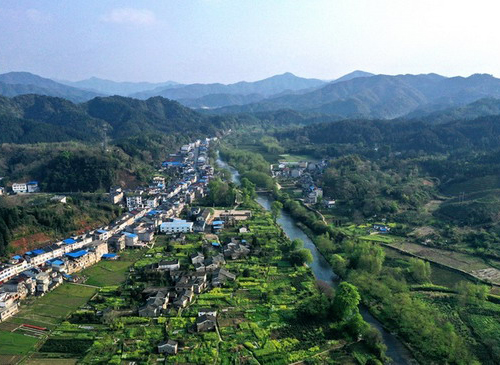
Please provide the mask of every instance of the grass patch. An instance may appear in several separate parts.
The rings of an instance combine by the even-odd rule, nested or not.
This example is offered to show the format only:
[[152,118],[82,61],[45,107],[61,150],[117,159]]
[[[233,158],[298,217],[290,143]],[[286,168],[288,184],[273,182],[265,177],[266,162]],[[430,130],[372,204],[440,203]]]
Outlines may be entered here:
[[34,337],[26,336],[22,334],[14,332],[8,332],[0,331],[0,355],[25,355],[34,349],[35,345],[38,343],[39,339]]
[[117,285],[125,281],[128,270],[144,253],[144,250],[136,251],[126,251],[120,254],[120,259],[115,261],[109,261],[103,260],[89,268],[82,271],[81,274],[88,278],[85,284],[101,287],[113,285]]

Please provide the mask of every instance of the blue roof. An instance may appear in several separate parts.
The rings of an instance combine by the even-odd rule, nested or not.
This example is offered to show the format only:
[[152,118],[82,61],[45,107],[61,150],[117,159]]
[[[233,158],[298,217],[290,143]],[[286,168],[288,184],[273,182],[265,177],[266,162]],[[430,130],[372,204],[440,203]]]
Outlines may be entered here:
[[108,231],[102,229],[98,229],[97,232],[100,233],[107,233]]
[[243,243],[245,243],[248,242],[244,239],[240,241]]
[[160,211],[156,210],[153,210],[148,213],[146,214],[149,215],[154,215],[158,213]]
[[21,256],[17,255],[16,255],[12,257],[13,259],[18,260],[22,258]]
[[32,253],[33,252],[29,251],[24,254],[28,255],[32,255]]
[[64,262],[61,260],[55,260],[50,263],[53,265],[64,265]]
[[45,251],[41,249],[39,249],[31,251],[36,255],[40,255],[44,253],[45,253]]
[[161,164],[164,166],[183,166],[184,164],[180,162],[174,161],[166,161]]
[[28,185],[33,185],[38,184],[38,181],[31,181],[26,184]]
[[134,237],[138,237],[137,235],[132,233],[126,232],[123,234],[127,237],[133,238]]
[[113,253],[106,253],[108,254],[103,254],[102,257],[105,258],[113,258],[117,256],[117,254]]
[[68,244],[72,244],[76,243],[76,240],[72,239],[73,238],[69,238],[64,240],[63,239],[63,243]]
[[225,222],[218,220],[220,221],[214,221],[213,220],[212,225],[223,225],[224,223]]
[[219,247],[220,247],[220,243],[216,242],[212,242],[212,246]]
[[85,250],[81,250],[74,252],[66,253],[66,256],[73,258],[78,258],[87,254],[87,251]]

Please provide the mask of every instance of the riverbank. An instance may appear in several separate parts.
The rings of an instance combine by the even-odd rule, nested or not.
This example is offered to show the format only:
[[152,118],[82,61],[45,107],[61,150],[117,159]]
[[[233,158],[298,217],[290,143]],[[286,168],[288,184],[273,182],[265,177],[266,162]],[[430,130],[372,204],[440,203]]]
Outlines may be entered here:
[[[306,231],[311,230],[311,235],[318,250],[322,252],[335,271],[357,287],[362,295],[363,301],[378,320],[381,326],[390,329],[389,333],[396,335],[409,345],[415,358],[423,363],[445,361],[449,363],[470,364],[478,358],[487,364],[492,358],[488,353],[489,344],[485,342],[491,335],[483,335],[476,323],[481,323],[474,317],[476,309],[481,315],[480,321],[496,321],[496,308],[485,309],[482,299],[475,300],[475,294],[483,291],[474,285],[470,287],[461,285],[460,293],[448,290],[441,295],[434,290],[421,290],[425,287],[438,289],[439,285],[433,285],[435,277],[429,278],[429,273],[441,271],[450,276],[450,272],[441,267],[426,268],[425,261],[410,257],[398,258],[393,259],[384,252],[391,249],[366,240],[360,240],[345,233],[344,229],[325,224],[318,216],[285,193],[273,191],[273,198],[280,200],[295,222],[299,222],[307,227]],[[473,301],[473,305],[464,306],[464,301]],[[495,326],[488,326],[489,333],[495,329]],[[425,270],[419,273],[420,267]]]
[[[302,229],[298,225],[288,212],[282,210],[277,222],[279,224],[290,239],[301,239],[304,243],[304,247],[311,251],[313,258],[313,262],[309,265],[317,279],[325,282],[335,288],[338,284],[340,278],[332,269],[330,264],[316,246],[309,235]],[[416,362],[405,344],[388,330],[380,321],[371,314],[367,307],[362,307],[360,312],[364,320],[378,330],[381,334],[384,342],[387,347],[386,355],[392,359],[394,364],[411,364]],[[257,202],[263,206],[265,210],[270,210],[272,201],[268,195],[258,194]]]

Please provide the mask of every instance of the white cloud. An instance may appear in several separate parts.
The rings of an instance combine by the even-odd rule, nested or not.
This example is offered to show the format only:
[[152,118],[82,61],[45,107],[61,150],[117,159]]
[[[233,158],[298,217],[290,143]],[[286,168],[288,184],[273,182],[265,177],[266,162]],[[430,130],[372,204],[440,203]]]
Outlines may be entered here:
[[123,8],[118,8],[112,10],[109,14],[105,15],[102,19],[103,21],[113,23],[119,24],[134,25],[150,25],[155,23],[156,19],[155,15],[152,11],[145,9]]

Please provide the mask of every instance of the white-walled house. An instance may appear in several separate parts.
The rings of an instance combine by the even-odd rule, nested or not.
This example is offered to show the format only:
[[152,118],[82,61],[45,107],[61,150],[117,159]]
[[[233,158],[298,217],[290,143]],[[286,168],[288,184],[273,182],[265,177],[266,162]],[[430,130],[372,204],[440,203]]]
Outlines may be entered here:
[[27,185],[26,183],[13,183],[12,187],[12,191],[15,193],[27,193],[28,190]]
[[170,222],[165,222],[160,225],[160,231],[167,234],[184,233],[192,232],[193,230],[193,222],[187,222],[186,220],[178,219],[174,219]]

